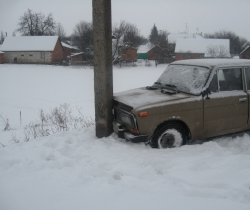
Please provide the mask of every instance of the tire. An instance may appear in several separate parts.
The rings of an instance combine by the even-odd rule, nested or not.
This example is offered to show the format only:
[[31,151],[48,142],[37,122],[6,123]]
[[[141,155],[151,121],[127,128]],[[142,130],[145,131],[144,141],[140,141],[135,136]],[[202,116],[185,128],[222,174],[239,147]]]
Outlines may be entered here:
[[158,129],[152,136],[150,143],[150,146],[153,148],[159,148],[161,149],[166,148],[170,148],[179,147],[187,143],[188,135],[186,130],[180,123],[176,122],[171,122],[167,124],[166,124]]

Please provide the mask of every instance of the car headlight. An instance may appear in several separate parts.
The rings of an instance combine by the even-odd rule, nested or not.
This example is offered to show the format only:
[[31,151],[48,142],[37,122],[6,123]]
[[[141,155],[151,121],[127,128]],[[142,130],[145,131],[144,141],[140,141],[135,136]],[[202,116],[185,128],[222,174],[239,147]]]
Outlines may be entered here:
[[134,118],[133,114],[127,112],[116,107],[115,108],[115,113],[117,121],[121,121],[122,123],[127,125],[131,127],[131,128],[135,128],[135,129],[137,128],[135,120],[135,116]]

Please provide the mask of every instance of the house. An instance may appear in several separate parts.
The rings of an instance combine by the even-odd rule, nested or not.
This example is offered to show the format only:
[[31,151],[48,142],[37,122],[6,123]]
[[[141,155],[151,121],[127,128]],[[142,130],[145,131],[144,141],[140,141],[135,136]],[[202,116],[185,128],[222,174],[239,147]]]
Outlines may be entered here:
[[230,40],[228,39],[200,39],[188,38],[184,39],[182,38],[178,38],[176,43],[175,50],[175,60],[195,59],[204,58],[230,58]]
[[157,45],[152,47],[151,47],[148,45],[140,45],[137,51],[137,59],[141,59],[156,60],[160,58],[161,57],[163,57],[163,49]]
[[71,54],[80,52],[80,50],[75,46],[73,46],[69,44],[62,42],[61,43],[63,47],[63,51],[64,49],[63,53],[63,57],[64,59],[68,57],[69,56],[71,56]]
[[62,62],[63,58],[63,48],[58,36],[18,36],[14,37],[6,37],[0,49],[4,52],[4,63],[28,63],[47,64],[58,63]]
[[240,58],[243,59],[250,59],[250,45],[248,45],[240,54]]
[[147,52],[148,54],[148,60],[158,60],[159,58],[164,56],[163,53],[164,55],[163,49],[157,45],[156,45]]
[[74,63],[82,63],[83,61],[83,54],[85,53],[81,52],[80,53],[76,53],[71,55],[70,58],[71,56],[71,62]]
[[119,58],[123,61],[135,61],[136,63],[137,59],[137,49],[132,47],[127,47],[123,49],[121,54],[121,58]]

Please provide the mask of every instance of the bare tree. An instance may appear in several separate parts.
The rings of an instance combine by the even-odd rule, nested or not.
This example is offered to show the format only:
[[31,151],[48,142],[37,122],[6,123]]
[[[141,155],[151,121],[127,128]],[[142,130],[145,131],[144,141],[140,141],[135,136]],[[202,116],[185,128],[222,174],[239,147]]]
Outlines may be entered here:
[[213,45],[211,45],[207,47],[206,54],[209,56],[207,57],[220,58],[224,58],[229,57],[230,53],[229,55],[229,49],[225,46],[221,45],[217,46]]
[[92,51],[93,47],[93,29],[91,21],[90,23],[85,21],[79,21],[81,22],[77,23],[74,29],[74,31],[72,35],[72,40],[74,45],[76,46],[84,52],[88,52]]
[[65,41],[66,37],[66,33],[63,26],[61,25],[63,24],[58,23],[56,29],[55,35],[59,36],[59,37],[61,41]]
[[113,62],[115,62],[120,56],[124,49],[124,48],[129,47],[137,47],[142,44],[146,44],[144,43],[148,41],[147,40],[139,34],[139,31],[135,25],[122,20],[120,23],[121,24],[114,24],[113,27],[113,34],[115,37],[115,38],[112,43],[112,52]]
[[2,44],[4,40],[4,35],[2,31],[1,31],[0,44]]
[[24,13],[24,15],[20,17],[18,24],[19,28],[16,31],[20,32],[22,35],[31,36],[53,35],[55,34],[56,24],[51,13],[46,16],[44,14],[40,13],[36,13],[29,9],[28,10],[28,11]]
[[244,38],[240,37],[235,33],[231,31],[220,30],[212,34],[204,34],[205,38],[210,38],[225,39],[229,39],[230,41],[230,52],[233,54],[238,54],[243,51],[246,45],[249,44],[250,44],[250,42]]

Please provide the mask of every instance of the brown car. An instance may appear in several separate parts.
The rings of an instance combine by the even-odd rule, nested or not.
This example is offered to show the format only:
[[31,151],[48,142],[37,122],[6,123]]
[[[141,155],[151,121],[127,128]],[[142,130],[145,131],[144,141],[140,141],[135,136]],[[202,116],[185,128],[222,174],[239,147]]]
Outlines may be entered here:
[[236,59],[196,59],[194,60],[188,60],[178,61],[171,63],[155,83],[151,86],[126,91],[114,94],[114,108],[115,120],[113,123],[114,130],[120,138],[124,138],[133,142],[145,142],[150,143],[151,147],[158,148],[167,148],[178,147],[195,140],[227,134],[250,129],[250,106],[249,102],[250,88],[250,60]]

